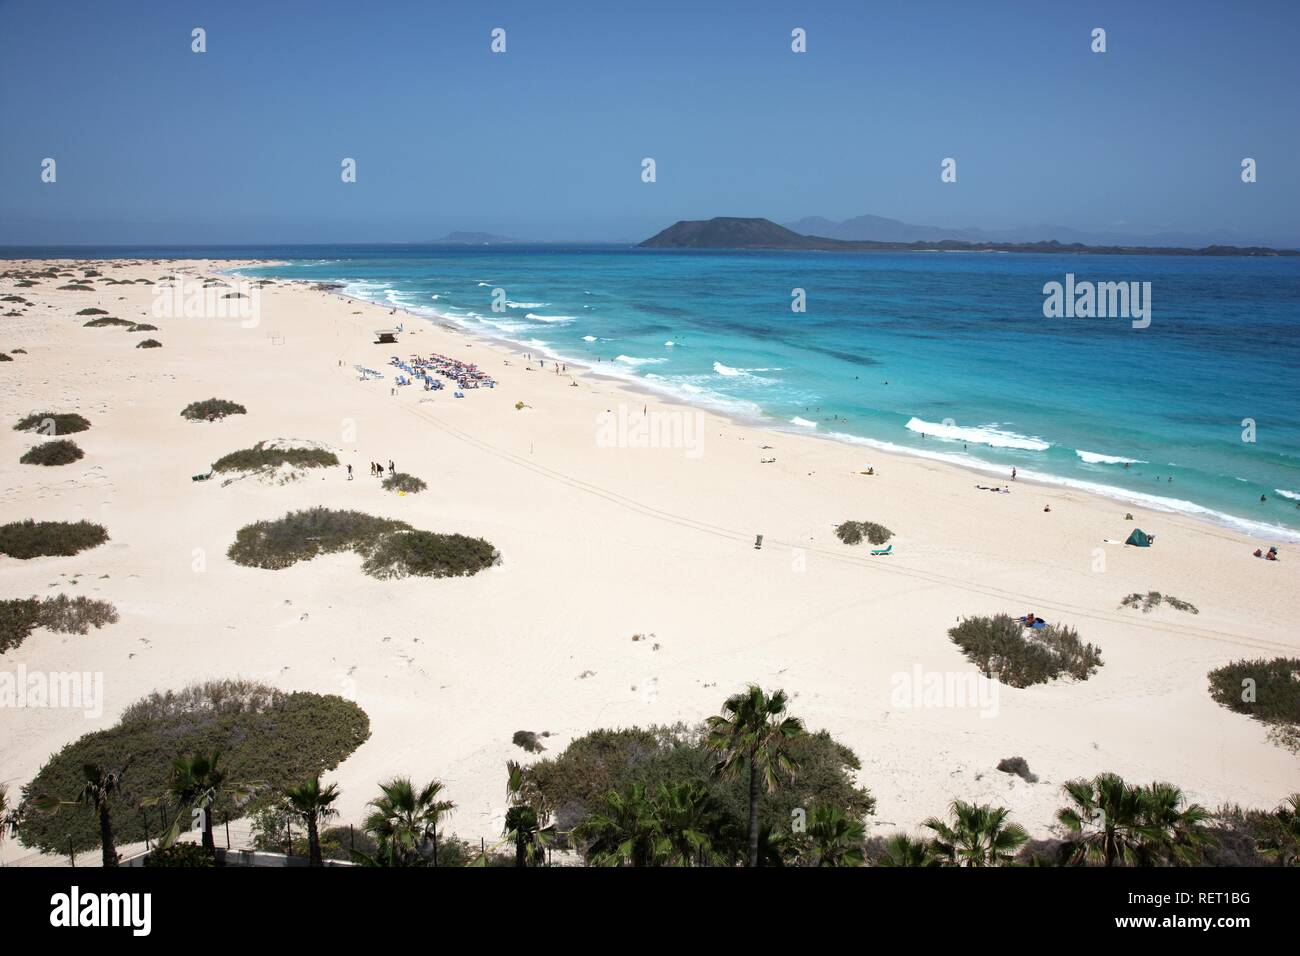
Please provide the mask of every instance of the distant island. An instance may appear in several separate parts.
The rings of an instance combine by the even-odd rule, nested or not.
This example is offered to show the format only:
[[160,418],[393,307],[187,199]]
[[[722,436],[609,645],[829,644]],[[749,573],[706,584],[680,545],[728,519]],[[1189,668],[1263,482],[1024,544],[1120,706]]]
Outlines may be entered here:
[[439,239],[433,240],[434,243],[445,244],[494,244],[513,243],[517,241],[509,237],[483,232],[461,231],[454,231]]
[[812,251],[926,251],[1102,254],[1107,255],[1216,256],[1300,256],[1300,251],[1251,246],[1212,245],[1200,248],[1113,245],[1092,245],[1051,241],[1029,242],[989,242],[948,239],[910,242],[835,239],[799,233],[764,218],[717,217],[707,220],[681,220],[638,245],[643,249],[733,249]]

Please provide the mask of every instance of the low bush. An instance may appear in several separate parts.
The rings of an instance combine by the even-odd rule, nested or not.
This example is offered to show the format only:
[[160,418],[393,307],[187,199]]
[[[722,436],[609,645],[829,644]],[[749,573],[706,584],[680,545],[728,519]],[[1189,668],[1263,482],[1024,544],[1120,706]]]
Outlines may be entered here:
[[[721,828],[729,837],[719,849],[727,857],[743,859],[748,802],[747,775],[721,776],[714,772],[718,757],[706,747],[704,727],[674,726],[595,731],[573,741],[561,754],[532,765],[527,773],[553,816],[561,838],[593,813],[606,810],[605,795],[639,783],[652,792],[662,783],[699,783],[719,805],[730,825]],[[799,771],[774,792],[762,789],[759,806],[760,827],[789,831],[795,810],[826,804],[844,809],[845,815],[857,821],[874,812],[876,801],[868,790],[855,784],[854,775],[861,765],[853,751],[821,731],[789,740],[787,752]]]
[[494,547],[486,540],[458,534],[441,534],[419,530],[400,530],[382,535],[363,563],[363,571],[379,579],[399,578],[408,576],[441,577],[470,576],[492,565],[497,557]]
[[1294,751],[1300,751],[1300,658],[1279,657],[1271,659],[1239,660],[1209,672],[1210,694],[1216,702],[1238,713],[1245,714],[1269,725],[1272,738],[1278,743]]
[[1163,595],[1159,592],[1151,591],[1145,595],[1135,592],[1124,598],[1121,603],[1121,607],[1139,608],[1146,613],[1164,603],[1177,610],[1188,612],[1192,614],[1199,614],[1199,609],[1190,603],[1172,596]]
[[73,441],[66,439],[62,439],[54,441],[46,442],[29,449],[20,459],[20,463],[47,466],[56,466],[69,464],[84,457],[84,453]]
[[57,633],[85,635],[92,627],[99,628],[118,621],[117,610],[108,602],[89,599],[83,596],[69,598],[65,594],[54,597],[0,600],[0,653],[20,645],[35,628],[44,627]]
[[129,321],[113,317],[101,317],[85,322],[84,327],[92,328],[107,327],[123,327],[130,328],[135,324]]
[[99,545],[109,540],[108,532],[102,526],[85,521],[73,522],[37,522],[32,519],[0,525],[0,554],[24,560],[40,556],[70,556]]
[[1002,772],[1017,775],[1029,783],[1037,783],[1039,778],[1029,770],[1029,766],[1025,758],[1017,756],[1000,760],[995,768]]
[[423,480],[406,473],[397,473],[384,479],[382,485],[386,490],[410,493],[417,493],[426,489],[427,485]]
[[163,345],[157,340],[150,338],[142,341],[137,344],[136,348],[159,348]]
[[967,618],[948,631],[951,640],[961,648],[968,660],[977,665],[985,675],[1015,687],[1025,687],[1065,676],[1084,681],[1102,664],[1100,650],[1092,644],[1083,644],[1074,628],[1052,624],[1039,630],[1028,629],[1006,614],[990,617]]
[[153,868],[213,868],[217,866],[215,851],[207,849],[198,843],[175,843],[169,847],[150,850],[144,861],[143,866]]
[[523,749],[529,753],[538,753],[546,750],[537,733],[530,731],[519,730],[515,732],[512,737],[513,744]]
[[352,551],[362,556],[364,572],[379,579],[387,579],[411,575],[439,577],[471,575],[491,565],[498,555],[489,542],[457,534],[446,535],[416,530],[404,522],[371,516],[360,512],[332,510],[320,507],[291,513],[276,521],[263,521],[241,528],[226,555],[237,564],[268,569],[281,569],[323,554]]
[[37,431],[49,436],[68,434],[84,431],[90,429],[90,422],[80,414],[68,413],[39,412],[30,414],[21,420],[14,426],[14,430]]
[[213,464],[214,470],[219,472],[242,471],[255,471],[273,468],[286,464],[299,468],[337,466],[339,462],[335,454],[322,449],[306,448],[272,448],[260,441],[256,446],[227,454]]
[[835,529],[836,536],[845,544],[856,545],[862,542],[864,538],[872,544],[877,546],[885,544],[893,534],[890,530],[877,523],[866,521],[854,521],[850,520],[843,523]]
[[239,404],[223,399],[212,398],[191,403],[182,410],[181,416],[192,421],[209,421],[218,420],[227,416],[237,414],[246,414],[246,408]]
[[159,327],[146,323],[133,323],[128,331],[134,332],[157,331]]
[[77,312],[76,315],[81,316],[108,315],[107,311],[99,308],[85,308]]
[[[113,826],[120,845],[143,840],[147,831],[155,837],[183,810],[167,791],[175,758],[194,753],[220,752],[220,766],[229,785],[252,784],[263,800],[335,767],[369,737],[369,719],[357,705],[338,696],[300,692],[288,693],[260,685],[224,681],[186,688],[178,694],[153,695],[128,708],[116,726],[82,736],[52,756],[23,790],[24,803],[43,794],[73,801],[84,783],[83,764],[120,768],[129,755],[132,759],[114,807]],[[18,836],[23,843],[50,852],[67,852],[69,840],[77,851],[99,846],[98,819],[92,807],[67,806],[54,815],[32,812],[24,813]],[[238,806],[229,794],[219,798],[213,810],[215,821],[236,818],[261,808],[260,800]],[[164,806],[140,809],[142,799],[164,796]]]

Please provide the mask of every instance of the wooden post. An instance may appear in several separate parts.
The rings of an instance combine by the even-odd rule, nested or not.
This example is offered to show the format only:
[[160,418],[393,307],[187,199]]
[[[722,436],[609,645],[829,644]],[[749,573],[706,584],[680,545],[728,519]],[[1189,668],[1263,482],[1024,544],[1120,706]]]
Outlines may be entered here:
[[229,826],[229,818],[228,813],[225,818],[225,829],[227,841],[227,849],[230,850],[231,848],[231,842]]
[[75,851],[73,845],[73,839],[70,833],[68,835],[68,851],[72,868],[76,867]]

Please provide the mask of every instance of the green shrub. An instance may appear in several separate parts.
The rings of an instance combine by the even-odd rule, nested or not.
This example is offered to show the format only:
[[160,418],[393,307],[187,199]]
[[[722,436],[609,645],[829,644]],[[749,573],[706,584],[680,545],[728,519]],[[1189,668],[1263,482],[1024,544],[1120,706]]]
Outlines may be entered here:
[[[298,857],[308,857],[309,849],[306,828],[300,817],[291,813],[278,801],[270,803],[253,815],[253,845],[255,849]],[[378,841],[359,826],[331,826],[321,828],[319,835],[322,857],[327,860],[353,861],[353,850],[375,859],[378,852]],[[440,863],[444,860],[440,845]]]
[[448,577],[472,575],[492,565],[496,558],[495,548],[485,540],[457,534],[447,535],[418,530],[399,530],[381,536],[363,564],[363,570],[372,576],[381,579],[415,576]]
[[1121,602],[1122,607],[1140,608],[1145,614],[1163,603],[1167,604],[1177,610],[1188,612],[1194,614],[1199,614],[1199,610],[1189,602],[1151,590],[1145,595],[1135,592],[1128,595]]
[[36,627],[43,627],[59,633],[85,635],[92,626],[96,628],[118,621],[117,609],[107,602],[89,599],[83,596],[69,598],[64,594],[56,597],[0,600],[0,653],[20,645]]
[[1022,757],[1017,756],[1000,760],[995,768],[1002,772],[1017,775],[1029,783],[1037,783],[1039,778],[1030,771],[1027,761]]
[[147,323],[133,323],[128,331],[133,332],[158,331],[158,327]]
[[[622,792],[632,784],[642,784],[651,792],[662,783],[699,783],[718,801],[731,825],[725,828],[733,835],[731,845],[723,847],[724,854],[742,859],[748,802],[747,775],[719,777],[714,771],[718,757],[705,747],[704,727],[675,726],[595,731],[575,740],[560,754],[532,765],[528,772],[554,816],[555,828],[563,835],[604,805],[604,796],[613,789]],[[772,794],[763,789],[759,807],[760,826],[790,831],[793,810],[826,803],[843,809],[850,818],[859,820],[875,811],[875,799],[868,790],[855,784],[853,773],[861,768],[857,756],[823,731],[789,740],[787,749],[799,772]]]
[[386,490],[410,493],[417,493],[426,489],[427,485],[423,480],[406,473],[397,473],[384,479],[382,485]]
[[77,312],[76,315],[81,316],[106,315],[108,314],[106,310],[95,308],[85,308]]
[[381,579],[411,575],[440,577],[470,575],[490,565],[497,558],[494,548],[486,541],[457,534],[444,535],[412,529],[406,522],[369,516],[361,512],[334,510],[319,507],[290,513],[279,520],[258,522],[240,529],[226,555],[237,564],[278,570],[323,554],[352,551],[362,556],[364,572]]
[[43,434],[51,436],[75,433],[90,429],[90,422],[80,414],[68,413],[41,412],[30,414],[21,420],[14,426],[14,430],[39,431]]
[[537,733],[529,731],[520,730],[515,732],[512,737],[512,743],[530,753],[537,753],[545,751],[546,749],[541,742]]
[[1209,672],[1210,694],[1216,702],[1236,712],[1248,715],[1268,725],[1273,739],[1289,749],[1300,750],[1300,658],[1277,657],[1272,659],[1239,660]]
[[142,341],[137,344],[136,348],[159,348],[163,345],[157,340],[150,338]]
[[35,597],[27,599],[12,599],[0,600],[0,654],[21,644],[40,623],[40,601]]
[[1077,680],[1086,680],[1102,663],[1100,651],[1092,644],[1083,644],[1074,628],[1052,624],[1039,630],[1029,630],[1006,614],[990,617],[966,618],[948,631],[951,640],[961,648],[968,660],[977,665],[984,674],[1015,687],[1026,687],[1065,675]]
[[246,408],[239,404],[223,399],[212,398],[207,400],[194,402],[188,405],[182,410],[181,416],[193,421],[208,421],[217,420],[233,414],[246,414]]
[[11,362],[15,360],[10,355],[6,353],[0,352],[0,361],[6,361]]
[[56,466],[69,464],[84,457],[84,453],[74,441],[64,439],[46,442],[29,449],[20,459],[20,463],[27,464],[49,466]]
[[89,328],[110,327],[124,327],[129,328],[135,324],[129,321],[113,317],[101,317],[85,322],[83,326]]
[[175,843],[169,847],[150,850],[144,861],[144,867],[161,868],[213,868],[217,866],[215,852],[207,849],[198,843]]
[[[169,795],[165,806],[140,809],[141,800],[166,794],[175,758],[193,753],[221,752],[220,765],[230,783],[257,784],[263,797],[334,768],[369,737],[369,719],[359,707],[341,697],[300,692],[288,693],[261,685],[226,681],[187,688],[178,694],[154,694],[129,707],[115,727],[83,736],[53,755],[23,790],[24,802],[44,794],[72,801],[84,784],[83,764],[120,767],[129,755],[132,759],[114,807],[113,825],[121,844],[144,840],[146,820],[149,834],[156,837],[181,809]],[[57,815],[26,812],[18,834],[24,844],[52,852],[66,852],[70,836],[78,851],[99,846],[98,818],[91,807],[62,807]],[[258,810],[258,802],[237,806],[231,797],[223,797],[214,806],[215,822]]]
[[844,544],[857,545],[865,538],[873,545],[879,546],[887,542],[894,535],[890,530],[879,524],[867,521],[854,521],[850,520],[843,523],[835,529],[836,535]]
[[70,556],[99,545],[109,540],[108,532],[102,526],[85,521],[74,522],[37,522],[32,519],[0,525],[0,554],[24,560],[40,556]]
[[285,464],[298,468],[337,466],[339,462],[335,454],[322,449],[304,448],[290,448],[286,449],[266,447],[263,441],[250,448],[230,453],[217,460],[212,467],[218,472],[241,471],[253,471],[275,468]]
[[227,553],[230,559],[240,565],[270,569],[281,569],[320,555],[352,550],[367,556],[381,535],[397,530],[408,530],[410,526],[400,521],[373,517],[360,512],[335,510],[318,507],[290,513],[275,521],[260,521],[240,529]]

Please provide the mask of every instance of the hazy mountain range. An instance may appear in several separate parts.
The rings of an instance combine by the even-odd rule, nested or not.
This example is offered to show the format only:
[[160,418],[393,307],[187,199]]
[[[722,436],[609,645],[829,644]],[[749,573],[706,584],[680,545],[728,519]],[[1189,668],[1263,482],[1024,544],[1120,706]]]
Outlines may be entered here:
[[[1226,229],[1206,233],[1166,232],[1139,234],[1114,231],[1089,231],[1060,226],[1045,225],[991,230],[920,225],[874,215],[863,215],[837,222],[823,217],[808,217],[783,224],[795,233],[840,240],[906,243],[935,241],[949,239],[972,243],[1033,243],[1055,241],[1064,244],[1081,244],[1099,246],[1184,247],[1191,248],[1231,245],[1248,246],[1261,244],[1263,237]],[[1300,243],[1273,239],[1271,245],[1293,248]]]
[[1261,247],[1213,243],[1201,246],[1163,246],[1122,244],[1066,243],[1055,240],[1022,242],[939,238],[900,240],[843,239],[804,234],[762,218],[716,217],[708,220],[681,220],[641,243],[640,247],[666,249],[734,249],[848,252],[853,251],[930,251],[1105,254],[1110,255],[1249,256],[1300,256],[1300,252]]

